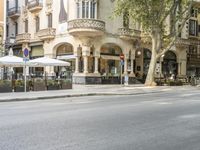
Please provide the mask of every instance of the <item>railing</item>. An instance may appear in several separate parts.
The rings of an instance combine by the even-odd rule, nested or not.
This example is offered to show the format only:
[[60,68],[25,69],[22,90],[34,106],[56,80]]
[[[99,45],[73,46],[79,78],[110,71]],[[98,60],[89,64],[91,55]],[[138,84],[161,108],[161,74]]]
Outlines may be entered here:
[[8,16],[12,16],[13,15],[21,13],[20,12],[20,7],[12,7],[14,8],[10,8],[8,11]]
[[122,36],[136,37],[140,37],[141,31],[128,28],[119,28],[118,31],[119,35]]
[[28,4],[28,9],[30,9],[36,7],[42,7],[43,5],[41,0],[31,0],[33,1],[29,1]]
[[102,20],[90,19],[74,19],[76,20],[72,20],[68,22],[68,30],[77,29],[82,29],[80,28],[89,29],[93,29],[98,30],[105,31],[105,22],[101,21]]
[[56,29],[54,28],[48,28],[40,30],[37,34],[38,37],[42,39],[50,39],[55,37],[56,33]]

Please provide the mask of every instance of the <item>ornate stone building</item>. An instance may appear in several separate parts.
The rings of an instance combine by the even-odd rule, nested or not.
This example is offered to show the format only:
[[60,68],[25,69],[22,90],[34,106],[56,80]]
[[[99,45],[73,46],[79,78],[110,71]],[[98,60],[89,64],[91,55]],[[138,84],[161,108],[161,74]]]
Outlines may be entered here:
[[[22,56],[24,47],[30,49],[30,59],[43,56],[69,61],[72,65],[74,83],[94,83],[120,83],[120,74],[122,70],[123,75],[128,74],[132,83],[136,74],[139,79],[146,75],[150,59],[151,45],[152,44],[142,38],[139,24],[129,22],[126,15],[111,20],[112,13],[114,8],[114,0],[7,0],[8,15],[7,32],[7,39],[14,37],[16,42],[13,48],[16,55]],[[158,61],[156,76],[168,76],[173,73],[175,73],[179,76],[186,76],[187,73],[194,72],[193,61],[195,62],[195,73],[198,68],[199,62],[198,62],[195,54],[199,52],[198,37],[199,29],[198,22],[199,14],[197,11],[197,15],[190,19],[186,25],[180,39],[173,48]],[[45,70],[50,74],[59,74],[66,69],[58,67],[53,68],[50,67]],[[124,64],[122,69],[121,67],[119,54],[124,54]],[[40,68],[33,71],[36,72],[43,72],[44,70]],[[191,68],[189,72],[187,70],[187,68]]]
[[0,50],[2,51],[3,44],[4,32],[4,1],[2,0],[0,2]]

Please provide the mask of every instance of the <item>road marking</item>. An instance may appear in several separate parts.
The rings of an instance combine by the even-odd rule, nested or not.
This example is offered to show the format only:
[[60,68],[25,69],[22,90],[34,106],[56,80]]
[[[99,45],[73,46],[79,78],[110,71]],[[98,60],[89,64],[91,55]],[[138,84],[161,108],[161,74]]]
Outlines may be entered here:
[[164,105],[170,105],[174,103],[168,102],[160,102],[155,104]]
[[195,118],[200,117],[200,114],[187,114],[189,115],[185,115],[179,116],[179,118],[184,119],[191,119]]

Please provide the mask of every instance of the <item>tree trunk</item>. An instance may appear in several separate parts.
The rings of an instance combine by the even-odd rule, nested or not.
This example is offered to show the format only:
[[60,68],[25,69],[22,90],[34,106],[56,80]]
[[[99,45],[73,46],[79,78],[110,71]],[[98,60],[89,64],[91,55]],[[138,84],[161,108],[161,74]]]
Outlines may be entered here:
[[153,28],[152,35],[152,52],[151,59],[148,72],[147,77],[145,82],[145,86],[156,86],[155,80],[154,78],[155,74],[155,70],[157,61],[157,54],[161,47],[161,33],[159,28],[155,28],[154,30]]

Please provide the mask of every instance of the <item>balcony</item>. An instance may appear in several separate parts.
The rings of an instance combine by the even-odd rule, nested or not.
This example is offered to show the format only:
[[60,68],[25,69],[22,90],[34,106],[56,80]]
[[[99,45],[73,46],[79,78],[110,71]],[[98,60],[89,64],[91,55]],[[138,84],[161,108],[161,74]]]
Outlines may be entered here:
[[43,5],[41,1],[39,0],[33,0],[29,1],[27,5],[30,12],[34,13],[38,13],[43,7]]
[[104,34],[105,30],[105,22],[99,20],[91,19],[74,19],[76,20],[72,20],[68,22],[68,29],[69,33],[73,35],[74,36],[84,36],[91,37],[100,36]]
[[38,32],[37,35],[41,40],[50,40],[55,38],[56,33],[56,29],[52,28],[45,28],[47,29],[43,29]]
[[118,33],[121,39],[126,40],[134,40],[140,38],[141,31],[128,28],[119,28],[118,31]]
[[10,8],[8,11],[8,15],[10,18],[15,20],[16,19],[20,16],[20,8],[16,7],[12,7],[14,8]]
[[31,36],[31,34],[29,33],[21,33],[23,34],[18,34],[16,37],[16,42],[19,44],[25,43],[29,43]]

